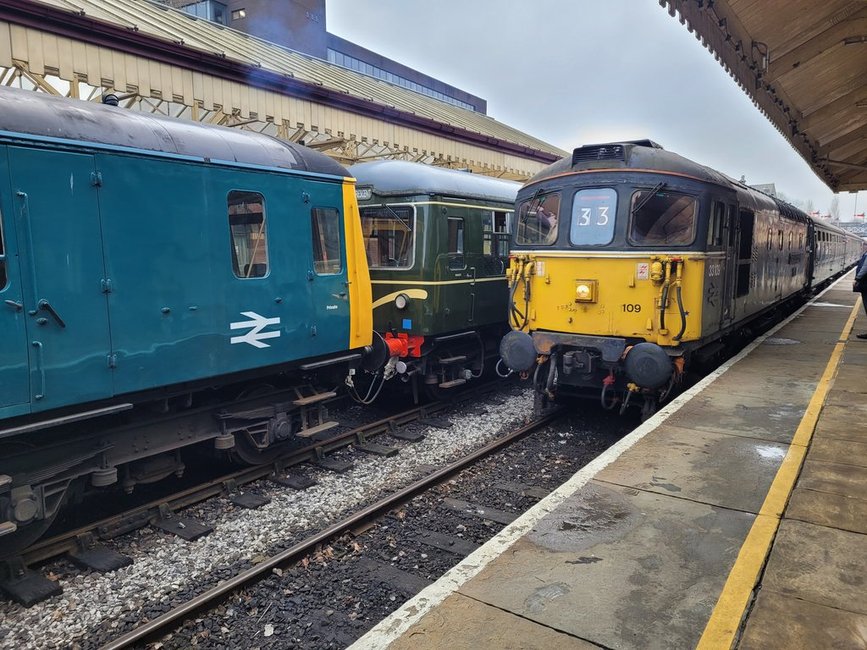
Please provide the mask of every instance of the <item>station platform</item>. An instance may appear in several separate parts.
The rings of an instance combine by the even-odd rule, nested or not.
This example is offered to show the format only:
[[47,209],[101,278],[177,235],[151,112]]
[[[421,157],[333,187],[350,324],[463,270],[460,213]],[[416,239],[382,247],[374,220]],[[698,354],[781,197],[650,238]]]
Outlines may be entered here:
[[867,330],[859,295],[852,293],[850,273],[640,426],[427,589],[416,596],[354,644],[353,649],[498,648],[867,648],[867,342],[854,336]]

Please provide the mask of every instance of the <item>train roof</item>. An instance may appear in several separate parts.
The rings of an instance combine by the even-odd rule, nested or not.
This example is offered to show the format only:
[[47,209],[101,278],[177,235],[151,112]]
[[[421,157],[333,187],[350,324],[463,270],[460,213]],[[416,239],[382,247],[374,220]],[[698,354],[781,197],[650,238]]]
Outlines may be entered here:
[[481,175],[418,163],[390,160],[384,160],[357,164],[349,167],[349,171],[357,180],[359,185],[371,185],[376,193],[383,196],[432,195],[440,195],[513,204],[521,184],[517,182],[504,180]]
[[144,113],[119,107],[57,97],[38,92],[26,91],[0,86],[0,131],[33,136],[69,140],[222,161],[306,171],[339,176],[348,176],[345,168],[321,153],[262,134]]
[[528,181],[529,185],[566,173],[599,169],[630,169],[686,175],[705,182],[731,186],[736,183],[724,174],[672,152],[666,150],[651,140],[639,140],[587,145],[574,149],[571,157],[567,157],[547,167]]

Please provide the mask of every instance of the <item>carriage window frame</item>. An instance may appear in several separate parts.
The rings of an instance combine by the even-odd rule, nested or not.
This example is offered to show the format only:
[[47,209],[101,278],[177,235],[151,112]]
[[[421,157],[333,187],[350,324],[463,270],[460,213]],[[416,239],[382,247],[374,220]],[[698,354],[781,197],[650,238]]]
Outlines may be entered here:
[[[465,255],[465,221],[463,217],[447,216],[447,253],[450,255]],[[455,232],[454,251],[452,244],[452,227],[453,223],[457,226]]]
[[[498,259],[509,259],[509,241],[511,234],[511,227],[514,211],[505,209],[487,208],[481,211],[481,215],[483,238],[483,256]],[[503,230],[497,230],[497,215],[502,215]]]
[[[365,254],[368,260],[368,265],[371,270],[410,270],[415,266],[416,244],[416,235],[418,223],[417,217],[418,213],[417,206],[413,203],[383,203],[359,206],[360,210],[362,231],[362,235],[365,245]],[[367,241],[369,238],[364,232],[365,220],[369,218],[364,216],[364,210],[389,208],[391,209],[408,207],[411,211],[409,250],[408,266],[398,265],[394,266],[378,264],[372,264],[367,253]]]
[[689,233],[688,239],[675,242],[664,241],[660,242],[646,242],[645,240],[651,229],[657,224],[655,220],[650,229],[640,237],[636,237],[636,224],[638,216],[635,211],[638,197],[644,192],[649,192],[653,188],[635,188],[630,197],[629,204],[629,221],[627,231],[627,241],[633,246],[645,248],[656,247],[689,246],[694,244],[697,236],[697,227],[701,206],[697,196],[689,193],[664,189],[656,192],[657,196],[661,195],[674,196],[691,200],[693,208],[690,226],[685,232]]
[[[339,275],[344,271],[343,238],[343,226],[340,209],[330,206],[313,206],[311,210],[311,245],[314,273],[318,276],[330,276]],[[318,217],[324,214],[335,217],[336,221],[336,242],[332,239],[325,240],[322,236],[322,231],[319,226]],[[337,257],[329,260],[327,256],[326,243],[330,244],[331,251],[336,249]],[[337,269],[332,267],[335,258],[338,264]],[[331,264],[332,266],[322,266]],[[317,239],[319,244],[317,248]]]
[[[270,270],[268,243],[268,234],[267,211],[265,198],[262,193],[254,190],[248,190],[232,189],[227,194],[227,209],[229,229],[232,270],[236,278],[243,280],[258,280],[268,277]],[[250,250],[252,239],[248,236],[253,234],[253,230],[239,230],[238,226],[251,225],[255,226],[255,222],[245,223],[246,219],[241,219],[237,217],[249,217],[257,214],[261,216],[258,235],[247,262],[242,266],[239,256],[239,243],[247,240],[246,249]],[[261,206],[261,212],[232,212],[233,207],[245,206],[255,202],[244,197],[258,197],[258,202]],[[261,250],[264,256],[264,262],[254,262]],[[238,203],[233,203],[233,199],[244,199]],[[263,267],[257,269],[254,275],[253,271],[256,266]]]
[[[607,246],[613,241],[616,227],[616,217],[619,195],[613,187],[594,187],[582,188],[576,191],[572,198],[572,206],[570,212],[569,241],[572,246],[591,247]],[[601,192],[610,193],[609,198],[613,204],[605,207],[610,208],[607,212],[593,214],[592,210],[578,214],[580,196]],[[583,232],[600,233],[608,236],[607,240],[586,242],[576,241],[578,235]],[[581,230],[587,227],[591,229],[587,231]]]
[[[553,246],[557,244],[559,237],[559,225],[562,206],[562,193],[559,189],[546,191],[538,190],[527,199],[519,203],[514,213],[515,224],[514,233],[514,243],[521,246]],[[535,202],[537,215],[540,208],[554,216],[553,227],[550,223],[543,239],[530,239],[526,238],[530,209]],[[556,211],[541,207],[550,199],[556,199]],[[536,218],[537,224],[540,219]]]

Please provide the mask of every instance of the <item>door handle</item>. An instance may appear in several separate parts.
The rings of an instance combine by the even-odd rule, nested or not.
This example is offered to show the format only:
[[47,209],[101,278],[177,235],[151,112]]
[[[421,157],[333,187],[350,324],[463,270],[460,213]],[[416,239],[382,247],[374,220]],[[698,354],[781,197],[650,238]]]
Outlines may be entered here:
[[40,299],[37,305],[40,310],[46,311],[55,319],[57,323],[61,328],[65,328],[66,324],[57,312],[46,299]]
[[43,344],[39,341],[32,341],[32,345],[36,350],[36,360],[37,372],[39,373],[40,383],[40,389],[34,393],[34,399],[39,400],[43,399],[45,394],[45,386],[46,384],[45,371],[43,359]]
[[21,311],[23,308],[23,304],[19,302],[12,300],[5,300],[4,303],[13,309],[17,312]]

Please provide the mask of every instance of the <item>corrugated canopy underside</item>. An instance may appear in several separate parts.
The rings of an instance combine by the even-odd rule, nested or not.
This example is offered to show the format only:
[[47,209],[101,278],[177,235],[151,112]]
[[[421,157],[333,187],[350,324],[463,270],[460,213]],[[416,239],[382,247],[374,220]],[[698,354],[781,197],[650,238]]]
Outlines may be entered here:
[[833,191],[853,191],[867,189],[867,2],[862,0],[659,0],[666,7],[695,33],[757,105]]

